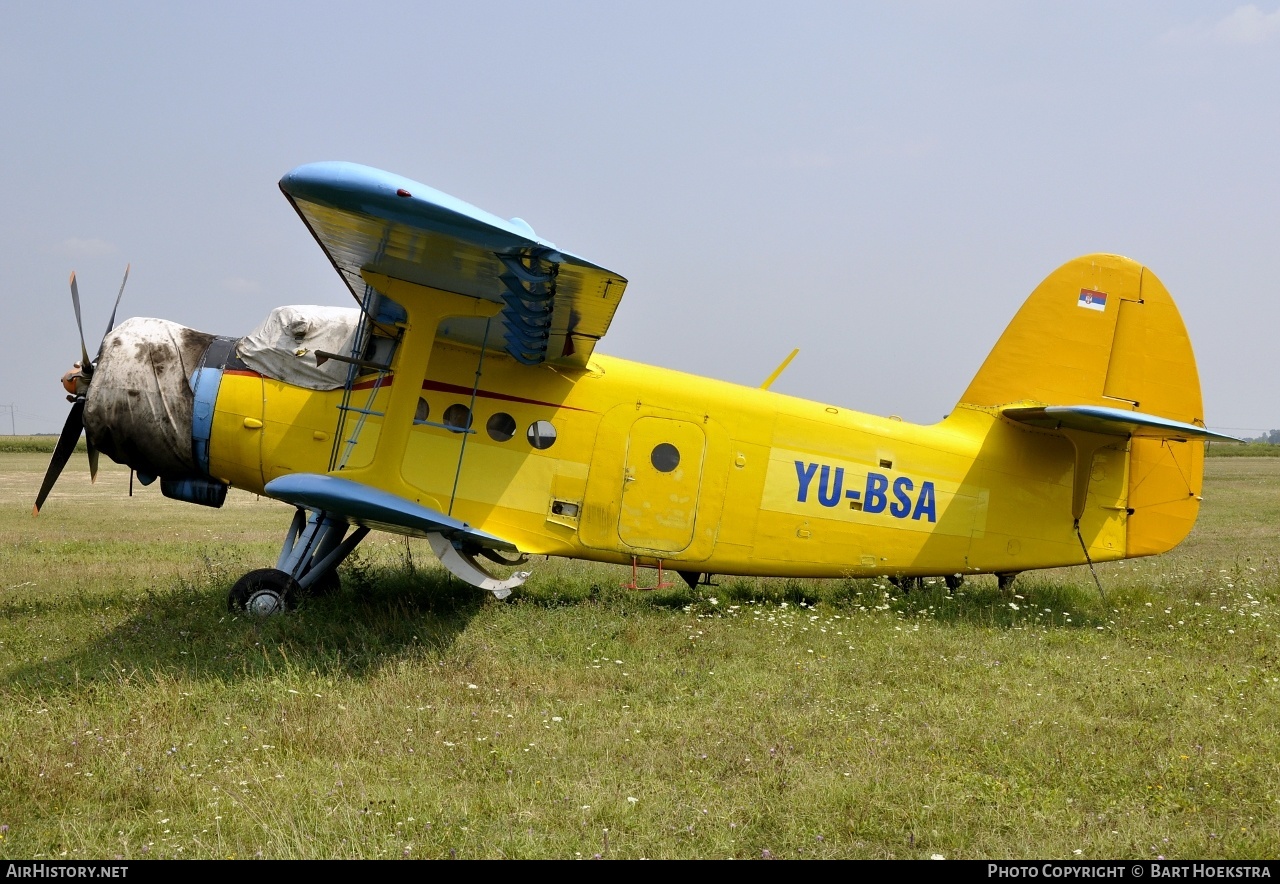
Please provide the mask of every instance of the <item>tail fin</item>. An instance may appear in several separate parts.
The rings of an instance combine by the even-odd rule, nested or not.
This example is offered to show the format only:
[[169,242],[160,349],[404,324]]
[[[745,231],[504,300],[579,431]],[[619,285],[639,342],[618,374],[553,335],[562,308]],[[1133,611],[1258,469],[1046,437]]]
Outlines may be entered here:
[[960,400],[967,405],[1002,406],[1024,399],[1046,404],[1097,405],[1135,410],[1193,424],[1203,418],[1198,372],[1185,327],[1170,294],[1152,272],[1140,264],[1121,256],[1094,254],[1075,259],[1053,272],[1036,288],[1013,319]]
[[[1012,420],[1024,419],[1037,406],[1090,406],[1135,413],[1145,425],[1174,422],[1183,426],[1176,432],[1119,430],[1119,435],[1130,435],[1126,556],[1146,555],[1171,549],[1189,533],[1197,515],[1203,468],[1203,445],[1188,431],[1205,426],[1198,374],[1187,332],[1173,300],[1159,279],[1141,264],[1120,256],[1096,254],[1074,259],[1050,274],[1032,293],[1010,323],[962,397],[959,405],[998,409]],[[1089,464],[1076,464],[1077,476],[1088,473]],[[1072,427],[1065,419],[1058,427]]]

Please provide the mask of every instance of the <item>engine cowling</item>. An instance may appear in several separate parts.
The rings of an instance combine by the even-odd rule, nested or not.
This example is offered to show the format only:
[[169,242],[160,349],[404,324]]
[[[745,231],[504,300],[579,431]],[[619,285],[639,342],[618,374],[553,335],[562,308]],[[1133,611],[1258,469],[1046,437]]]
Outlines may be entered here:
[[189,379],[216,336],[185,327],[170,321],[151,318],[132,318],[121,323],[107,335],[87,393],[83,419],[87,435],[93,446],[116,462],[128,466],[143,475],[177,479],[205,477],[193,456],[192,425],[194,398]]

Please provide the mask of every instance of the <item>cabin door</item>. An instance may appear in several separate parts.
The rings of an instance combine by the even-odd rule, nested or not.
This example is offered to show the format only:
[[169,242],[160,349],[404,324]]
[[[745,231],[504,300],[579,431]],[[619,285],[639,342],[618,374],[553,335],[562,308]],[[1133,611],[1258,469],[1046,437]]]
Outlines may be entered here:
[[693,540],[706,442],[702,427],[692,422],[647,416],[633,422],[628,437],[619,508],[618,536],[622,543],[634,550],[676,554],[688,548]]

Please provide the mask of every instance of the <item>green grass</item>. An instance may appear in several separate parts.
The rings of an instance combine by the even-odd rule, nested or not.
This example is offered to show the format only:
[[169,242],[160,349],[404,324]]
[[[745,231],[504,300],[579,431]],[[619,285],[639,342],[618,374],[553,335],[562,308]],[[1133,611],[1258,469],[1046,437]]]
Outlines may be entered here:
[[225,612],[225,592],[243,571],[273,564],[289,508],[234,491],[221,512],[168,501],[152,486],[127,497],[128,473],[110,464],[92,487],[77,456],[37,521],[28,515],[47,457],[6,453],[0,460],[0,834],[3,857],[812,857],[1277,857],[1280,760],[1276,524],[1280,517],[1280,460],[1250,457],[1209,461],[1201,522],[1184,546],[1167,556],[1101,566],[1105,606],[1085,568],[1023,575],[1010,595],[979,577],[949,596],[940,582],[905,596],[880,581],[722,580],[716,588],[625,591],[622,569],[561,561],[534,562],[535,576],[505,604],[458,584],[435,566],[426,543],[373,534],[343,569],[344,590],[262,623]]
[[1232,443],[1215,442],[1208,445],[1205,452],[1208,457],[1280,457],[1280,445],[1261,442],[1252,442],[1240,444]]
[[[0,453],[53,453],[58,439],[58,435],[9,435],[0,437]],[[77,442],[76,451],[86,452],[86,443],[83,436]]]

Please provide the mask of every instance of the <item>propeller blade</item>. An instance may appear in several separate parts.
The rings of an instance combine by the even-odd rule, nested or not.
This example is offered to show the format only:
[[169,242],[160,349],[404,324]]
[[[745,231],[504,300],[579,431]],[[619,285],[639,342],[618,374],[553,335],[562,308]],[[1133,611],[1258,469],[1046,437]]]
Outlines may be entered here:
[[86,442],[90,473],[91,479],[91,483],[96,483],[96,476],[98,471],[99,457],[99,452],[93,445],[86,433]]
[[33,516],[37,516],[40,509],[70,457],[83,430],[83,412],[86,401],[81,397],[74,402],[56,446],[33,509]]
[[75,274],[73,271],[70,277],[70,283],[73,305],[78,327],[82,349],[82,361],[81,366],[87,375],[92,369],[85,344],[82,324],[80,303]]
[[[102,347],[105,343],[105,339],[115,327],[115,321],[116,315],[128,277],[131,265],[127,264],[125,272],[107,328],[99,347],[95,362],[101,357]],[[91,456],[91,463],[94,461]]]

